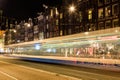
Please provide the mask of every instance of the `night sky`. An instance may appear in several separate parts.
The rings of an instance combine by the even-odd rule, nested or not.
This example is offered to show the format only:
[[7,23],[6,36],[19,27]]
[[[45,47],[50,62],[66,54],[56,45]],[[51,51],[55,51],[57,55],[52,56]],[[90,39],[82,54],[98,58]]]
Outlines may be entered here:
[[46,5],[53,6],[57,6],[61,4],[62,0],[0,0],[0,8],[3,9],[4,15],[5,16],[12,17],[10,18],[25,19],[30,17],[34,18],[32,17],[36,17],[38,12],[40,12],[44,11],[44,9],[42,5],[45,4]]

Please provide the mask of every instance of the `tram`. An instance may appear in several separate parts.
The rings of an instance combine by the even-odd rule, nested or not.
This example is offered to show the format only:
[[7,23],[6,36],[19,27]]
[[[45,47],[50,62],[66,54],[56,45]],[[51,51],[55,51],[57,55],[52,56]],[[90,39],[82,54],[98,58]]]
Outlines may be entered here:
[[5,51],[8,53],[19,54],[33,55],[50,56],[61,56],[70,57],[68,56],[77,57],[98,58],[120,58],[120,28],[118,27],[114,28],[112,28],[108,29],[95,31],[89,32],[87,32],[76,34],[65,36],[52,38],[39,40],[35,41],[19,43],[10,45],[6,45],[5,47]]

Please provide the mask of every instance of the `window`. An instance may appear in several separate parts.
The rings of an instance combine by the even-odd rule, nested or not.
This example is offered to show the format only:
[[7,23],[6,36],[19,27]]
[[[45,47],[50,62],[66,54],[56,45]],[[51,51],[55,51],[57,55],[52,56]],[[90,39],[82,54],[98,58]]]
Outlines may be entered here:
[[53,37],[53,32],[50,32],[50,33],[49,37]]
[[53,16],[53,10],[52,8],[50,13],[52,14],[50,14],[52,18]]
[[49,38],[49,32],[47,32],[47,38]]
[[88,19],[91,20],[92,18],[92,10],[88,10]]
[[46,16],[47,21],[48,20],[48,16]]
[[105,4],[109,4],[110,2],[110,0],[105,0]]
[[28,37],[25,37],[25,41],[28,41]]
[[72,33],[70,28],[69,30],[68,28],[68,34],[71,34]]
[[67,35],[67,31],[65,29],[64,31],[64,35]]
[[34,40],[38,40],[39,39],[39,35],[37,34],[34,35]]
[[49,25],[47,23],[47,29],[49,29]]
[[25,36],[28,36],[28,34],[29,33],[25,32]]
[[106,21],[105,26],[105,28],[111,28],[111,21],[109,20],[110,21]]
[[60,19],[62,19],[63,18],[63,14],[61,12],[60,14]]
[[114,19],[113,22],[113,27],[118,27],[119,25],[119,20],[118,19]]
[[33,37],[33,33],[29,33],[28,36],[28,37],[32,38],[30,37]]
[[89,32],[90,31],[95,31],[96,29],[96,28],[95,24],[90,24]]
[[103,18],[103,8],[102,8],[98,10],[98,17],[99,19]]
[[90,25],[88,24],[86,24],[84,29],[85,31],[89,31],[89,29]]
[[59,23],[58,18],[56,21],[56,25],[60,24]]
[[10,29],[14,28],[13,27],[13,24],[10,24]]
[[119,5],[118,4],[114,4],[112,7],[112,15],[117,16],[119,13]]
[[62,36],[63,35],[63,31],[61,30],[60,32],[60,36]]
[[16,29],[20,29],[20,25],[18,25],[17,24]]
[[102,6],[104,4],[104,0],[98,0],[98,6]]
[[80,22],[82,21],[82,12],[79,12]]
[[104,29],[104,22],[100,22],[98,25],[98,29]]
[[114,2],[119,0],[112,0]]
[[34,31],[37,31],[38,30],[38,26],[34,26]]
[[59,14],[57,8],[55,8],[55,12],[57,16]]
[[79,32],[83,32],[84,30],[83,31],[83,26],[81,25],[79,29]]
[[107,17],[111,16],[111,7],[109,6],[108,5],[105,9],[105,16]]
[[75,33],[79,33],[79,26],[75,26],[74,34]]

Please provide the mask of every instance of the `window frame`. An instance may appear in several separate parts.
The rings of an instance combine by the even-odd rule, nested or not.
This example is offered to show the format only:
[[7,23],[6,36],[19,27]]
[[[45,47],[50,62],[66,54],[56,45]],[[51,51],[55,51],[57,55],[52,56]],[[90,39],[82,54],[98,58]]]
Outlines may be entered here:
[[[112,15],[114,16],[118,16],[119,12],[119,4],[114,4],[112,6]],[[117,5],[118,7],[118,13],[115,12],[114,7]]]
[[[118,27],[119,25],[119,19],[113,19],[112,23],[112,27]],[[118,26],[115,26],[114,23],[116,21],[118,21]]]
[[111,3],[111,0],[108,1],[110,2],[106,2],[109,0],[105,0],[105,4],[107,4]]
[[102,2],[100,4],[100,1],[101,1],[103,0],[99,0],[98,1],[98,6],[103,6],[105,2],[104,1],[104,0],[103,1],[103,3]]
[[[112,24],[111,26],[111,20],[106,20],[108,21],[105,21],[105,26],[106,30],[107,28],[111,28]],[[110,22],[110,26],[108,26],[110,27],[106,26],[107,22]]]
[[[105,9],[101,8],[99,9],[98,10],[98,19],[103,19],[104,17],[104,10]],[[102,17],[100,12],[100,11],[102,11]]]
[[[112,12],[110,4],[109,6],[106,6],[105,9],[105,17],[110,17]],[[108,11],[108,8],[110,8],[110,12],[106,12]]]
[[[98,25],[98,29],[105,29],[105,27],[104,22],[99,22]],[[103,24],[103,27],[100,26],[100,24]]]

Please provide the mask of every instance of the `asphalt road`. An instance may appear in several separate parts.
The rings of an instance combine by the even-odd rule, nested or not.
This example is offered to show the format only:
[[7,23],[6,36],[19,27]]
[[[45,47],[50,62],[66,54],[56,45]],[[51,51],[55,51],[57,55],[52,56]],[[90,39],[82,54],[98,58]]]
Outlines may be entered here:
[[89,68],[79,67],[64,65],[55,64],[41,63],[26,61],[8,57],[0,56],[0,80],[76,80],[74,79],[79,80],[120,80],[120,72],[111,71],[103,70],[93,69]]

